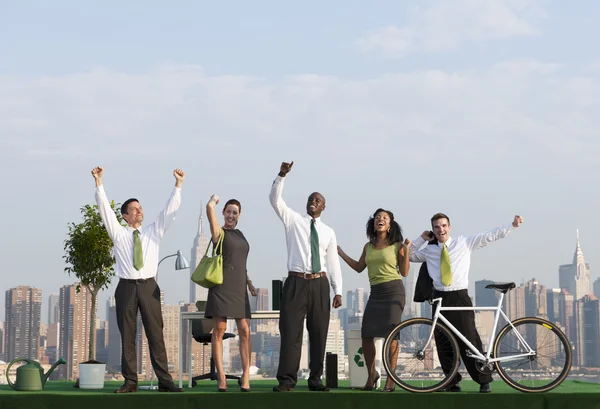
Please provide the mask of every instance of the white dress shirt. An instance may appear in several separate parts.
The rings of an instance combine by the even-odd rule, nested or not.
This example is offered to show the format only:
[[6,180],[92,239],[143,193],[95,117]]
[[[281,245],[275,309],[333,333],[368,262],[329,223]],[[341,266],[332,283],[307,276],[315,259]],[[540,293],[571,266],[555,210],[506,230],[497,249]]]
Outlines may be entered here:
[[[288,256],[288,271],[312,274],[312,257],[310,241],[311,218],[308,214],[302,215],[294,211],[287,206],[282,197],[284,178],[278,176],[273,183],[270,195],[270,201],[275,211],[284,224],[286,237]],[[337,249],[337,240],[334,230],[321,221],[320,218],[315,218],[315,226],[318,234],[321,271],[326,272],[329,277],[335,295],[342,295],[342,284],[341,269]]]
[[143,254],[143,267],[139,270],[135,269],[133,263],[133,233],[135,229],[129,226],[122,226],[118,221],[104,190],[103,185],[96,188],[96,199],[100,214],[109,235],[113,242],[113,251],[116,261],[115,269],[117,277],[127,279],[145,279],[154,278],[157,273],[159,258],[159,245],[161,239],[174,220],[181,201],[181,188],[174,188],[164,209],[153,223],[139,228]]
[[467,289],[469,284],[469,274],[472,251],[486,246],[487,244],[506,237],[514,228],[512,225],[506,225],[475,235],[466,237],[460,236],[455,239],[450,236],[445,243],[447,247],[449,255],[452,275],[452,281],[449,286],[445,286],[441,280],[441,272],[440,261],[443,244],[431,245],[427,244],[424,248],[420,248],[427,242],[420,236],[414,240],[409,250],[409,257],[411,262],[426,262],[429,274],[433,281],[434,288],[439,291],[453,291]]

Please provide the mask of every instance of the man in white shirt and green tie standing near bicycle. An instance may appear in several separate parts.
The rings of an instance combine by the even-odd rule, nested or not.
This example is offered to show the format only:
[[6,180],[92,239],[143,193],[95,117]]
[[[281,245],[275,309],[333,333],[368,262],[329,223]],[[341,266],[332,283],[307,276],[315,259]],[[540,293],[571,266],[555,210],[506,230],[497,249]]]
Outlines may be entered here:
[[[468,292],[470,263],[472,251],[486,246],[487,244],[506,237],[511,231],[520,226],[523,221],[521,216],[515,216],[512,224],[495,228],[491,230],[468,237],[462,236],[454,238],[450,236],[451,227],[449,217],[442,213],[437,213],[431,219],[432,231],[424,231],[422,235],[413,241],[409,251],[410,261],[415,262],[426,262],[428,271],[433,283],[434,290],[433,298],[442,298],[442,305],[450,307],[472,307],[472,302]],[[470,342],[482,352],[482,343],[476,328],[474,311],[445,311],[444,315],[464,336]],[[459,340],[459,347],[462,359],[468,372],[473,380],[480,384],[480,392],[484,393],[491,392],[490,383],[492,379],[491,375],[482,373],[476,368],[475,359],[466,355],[467,347]],[[438,356],[445,373],[450,372],[452,357],[444,350],[438,347]],[[460,383],[462,377],[458,372],[455,379],[444,391],[461,392]],[[436,345],[444,344],[443,340],[437,340],[441,334],[436,334]]]

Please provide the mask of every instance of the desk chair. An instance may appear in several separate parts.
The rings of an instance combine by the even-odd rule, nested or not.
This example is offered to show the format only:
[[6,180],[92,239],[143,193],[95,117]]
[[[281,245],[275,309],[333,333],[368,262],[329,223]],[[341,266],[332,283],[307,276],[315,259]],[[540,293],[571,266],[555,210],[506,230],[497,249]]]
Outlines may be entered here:
[[[211,319],[195,319],[191,321],[191,325],[192,335],[195,341],[208,346],[211,342],[213,324]],[[217,375],[214,360],[211,354],[210,363],[210,372],[205,374],[199,375],[192,378],[192,386],[196,386],[198,380],[203,380],[207,379],[212,380],[217,380]],[[227,374],[225,379],[232,379],[240,381],[241,377]],[[223,340],[236,337],[231,333],[224,333]]]

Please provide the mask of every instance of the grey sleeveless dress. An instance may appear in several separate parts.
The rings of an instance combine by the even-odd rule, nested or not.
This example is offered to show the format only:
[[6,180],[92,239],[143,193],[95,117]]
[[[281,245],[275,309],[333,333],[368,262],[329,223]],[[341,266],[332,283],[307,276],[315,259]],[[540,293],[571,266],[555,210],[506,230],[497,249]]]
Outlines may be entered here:
[[205,317],[250,318],[251,314],[246,281],[247,270],[246,266],[249,249],[249,245],[242,232],[236,229],[223,229],[224,235],[222,250],[223,252],[223,283],[209,289],[207,302],[205,312]]

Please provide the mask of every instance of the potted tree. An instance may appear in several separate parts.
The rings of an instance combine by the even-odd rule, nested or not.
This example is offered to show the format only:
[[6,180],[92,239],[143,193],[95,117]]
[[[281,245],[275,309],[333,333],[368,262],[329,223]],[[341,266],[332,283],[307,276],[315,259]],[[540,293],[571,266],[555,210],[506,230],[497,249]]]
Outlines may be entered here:
[[[98,293],[103,289],[107,288],[115,274],[114,267],[115,259],[112,253],[113,244],[103,224],[96,205],[86,205],[81,208],[82,219],[80,223],[69,223],[67,238],[64,243],[65,261],[69,266],[63,270],[70,275],[74,275],[79,281],[77,292],[81,291],[81,286],[85,287],[91,295],[91,299],[88,356],[88,361],[79,364],[79,377],[75,386],[84,389],[100,389],[104,387],[104,376],[107,364],[96,361],[96,321]],[[120,213],[117,209],[117,205],[112,201],[111,206],[119,222],[123,223]]]

